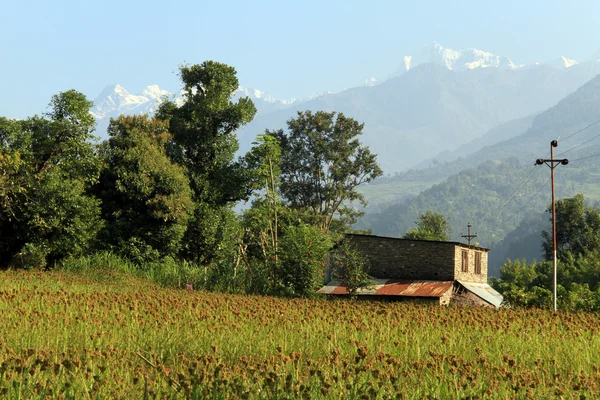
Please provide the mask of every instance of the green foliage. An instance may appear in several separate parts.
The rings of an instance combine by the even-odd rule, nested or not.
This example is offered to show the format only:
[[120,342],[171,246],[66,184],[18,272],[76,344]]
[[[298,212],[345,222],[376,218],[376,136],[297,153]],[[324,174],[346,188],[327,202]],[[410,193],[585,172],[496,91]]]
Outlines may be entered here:
[[367,147],[361,145],[358,138],[362,133],[363,125],[340,113],[319,111],[313,114],[309,111],[299,112],[297,117],[288,121],[288,133],[281,130],[267,133],[280,141],[282,155],[281,168],[282,172],[281,187],[281,194],[292,208],[309,210],[317,220],[317,224],[325,231],[336,230],[343,231],[356,222],[363,213],[350,207],[349,203],[356,200],[365,206],[364,196],[358,192],[357,188],[360,184],[369,182],[382,174],[375,157]]
[[[600,211],[595,208],[585,206],[583,194],[578,194],[573,197],[556,201],[556,220],[557,256],[563,261],[569,252],[574,256],[585,256],[593,254],[599,256],[600,244]],[[553,247],[552,232],[542,231],[542,237],[544,238],[543,247],[547,261],[553,259]],[[548,212],[551,212],[551,207],[548,207]]]
[[167,123],[143,116],[121,117],[110,122],[109,130],[110,138],[103,151],[105,165],[97,191],[103,202],[103,216],[107,224],[102,236],[105,245],[114,246],[137,262],[142,263],[166,256],[175,256],[180,249],[182,241],[192,209],[192,195],[184,169],[169,160],[165,147],[170,143],[171,137],[167,130]]
[[404,239],[421,240],[444,241],[449,241],[451,237],[451,229],[444,215],[440,213],[427,210],[424,214],[420,214],[417,221],[416,220],[417,227],[407,232],[403,237]]
[[373,278],[368,275],[369,265],[368,258],[354,247],[349,240],[343,240],[337,247],[333,257],[332,278],[341,280],[343,285],[348,289],[350,296],[356,296],[358,289],[368,287],[374,283]]
[[184,102],[180,107],[170,101],[163,101],[157,113],[157,118],[169,122],[169,130],[173,135],[173,141],[168,150],[173,160],[186,168],[195,200],[217,205],[222,205],[248,197],[247,179],[240,163],[233,162],[234,154],[238,147],[235,131],[252,120],[257,110],[249,97],[240,98],[235,104],[230,99],[239,86],[235,68],[213,61],[206,61],[200,65],[182,66],[179,71],[183,84]]
[[0,190],[4,193],[0,215],[0,259],[3,266],[28,267],[45,267],[70,254],[81,254],[91,247],[102,224],[98,200],[88,195],[89,187],[97,181],[100,168],[100,161],[91,142],[93,138],[94,120],[89,111],[91,104],[83,94],[72,90],[53,96],[46,118],[34,117],[21,121],[0,119],[0,162],[3,168],[0,174]]
[[[600,311],[600,263],[597,227],[599,214],[596,209],[585,206],[583,195],[576,195],[575,197],[557,201],[557,240],[559,244],[559,261],[557,267],[557,286],[558,298],[557,302],[559,309],[577,311]],[[548,307],[552,306],[553,276],[553,263],[549,261],[538,263],[534,262],[529,265],[524,261],[508,261],[501,269],[501,279],[493,279],[492,283],[504,296],[505,302],[512,306],[525,306]],[[545,230],[542,234],[545,240],[544,247],[548,256],[552,260],[552,238]]]
[[192,216],[188,224],[188,228],[183,238],[181,254],[187,259],[199,265],[206,266],[213,266],[218,263],[231,262],[235,257],[242,234],[239,218],[235,214],[229,207],[219,206],[215,206],[204,203],[196,203]]
[[304,223],[297,226],[286,226],[285,233],[280,242],[281,250],[281,262],[278,274],[278,280],[283,286],[284,293],[300,296],[311,296],[323,285],[327,254],[331,250],[333,242],[330,236],[322,232],[316,227]]

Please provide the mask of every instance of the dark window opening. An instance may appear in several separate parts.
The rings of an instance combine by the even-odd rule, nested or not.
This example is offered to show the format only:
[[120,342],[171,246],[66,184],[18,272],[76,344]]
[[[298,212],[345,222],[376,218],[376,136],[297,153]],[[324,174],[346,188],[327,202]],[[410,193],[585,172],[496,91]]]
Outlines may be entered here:
[[481,254],[480,252],[476,252],[475,255],[475,273],[477,274],[481,274]]
[[464,272],[468,272],[468,251],[464,250],[462,252],[462,267],[461,271]]

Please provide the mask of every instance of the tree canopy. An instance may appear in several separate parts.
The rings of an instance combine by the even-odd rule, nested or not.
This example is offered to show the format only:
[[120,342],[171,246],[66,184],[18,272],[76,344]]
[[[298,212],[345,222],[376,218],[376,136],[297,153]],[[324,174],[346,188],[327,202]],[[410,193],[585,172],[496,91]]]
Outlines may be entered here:
[[404,239],[421,240],[446,241],[450,240],[451,234],[451,229],[444,215],[440,213],[427,210],[424,214],[420,214],[417,221],[416,220],[417,227],[407,232],[403,237]]
[[352,207],[350,203],[355,200],[365,205],[365,197],[356,190],[359,185],[369,182],[382,174],[375,155],[359,141],[364,125],[340,113],[319,111],[315,113],[307,111],[299,112],[297,117],[287,122],[288,130],[267,132],[279,140],[282,154],[281,169],[281,194],[291,207],[309,210],[318,221],[318,225],[327,232],[338,223],[341,230],[353,225],[363,213]]

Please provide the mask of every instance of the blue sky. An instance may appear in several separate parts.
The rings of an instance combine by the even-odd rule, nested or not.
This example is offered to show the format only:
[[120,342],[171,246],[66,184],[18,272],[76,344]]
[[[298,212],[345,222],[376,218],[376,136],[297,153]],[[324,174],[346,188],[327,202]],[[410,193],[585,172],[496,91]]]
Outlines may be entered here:
[[5,0],[0,8],[0,116],[23,118],[45,110],[52,94],[73,88],[85,93],[92,101],[107,84],[120,83],[133,93],[152,83],[171,91],[179,89],[177,66],[182,63],[199,63],[210,58],[236,67],[241,85],[262,89],[280,98],[301,97],[324,91],[337,91],[360,84],[372,76],[382,80],[399,66],[404,55],[413,54],[433,41],[454,49],[473,47],[511,58],[516,63],[543,61],[562,55],[579,60],[585,59],[600,49],[600,3],[596,0],[553,1],[549,0],[457,1],[351,1],[292,1],[150,1],[23,0],[15,1]]

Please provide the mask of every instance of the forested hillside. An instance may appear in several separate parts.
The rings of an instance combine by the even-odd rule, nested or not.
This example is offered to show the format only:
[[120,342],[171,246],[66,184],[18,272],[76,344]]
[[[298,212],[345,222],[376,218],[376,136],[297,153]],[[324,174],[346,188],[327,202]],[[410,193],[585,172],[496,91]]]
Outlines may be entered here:
[[[407,181],[444,179],[450,173],[457,172],[439,184],[410,199],[392,205],[378,214],[366,216],[359,227],[372,229],[375,233],[396,236],[400,236],[413,226],[419,212],[430,209],[442,213],[448,217],[454,232],[454,238],[458,239],[467,222],[471,222],[478,229],[480,245],[494,247],[524,219],[542,213],[550,200],[549,169],[544,166],[533,166],[537,158],[549,157],[550,141],[559,137],[559,145],[556,149],[557,157],[570,158],[570,164],[557,168],[557,197],[569,197],[582,192],[589,200],[597,200],[600,195],[598,180],[600,164],[598,138],[600,129],[600,90],[600,75],[548,110],[541,113],[534,118],[529,129],[521,135],[482,149],[462,159],[421,170],[409,171],[380,180],[379,184],[385,186]],[[534,255],[535,251],[513,251],[508,254]],[[376,182],[371,184],[367,193],[376,193],[379,189]]]

